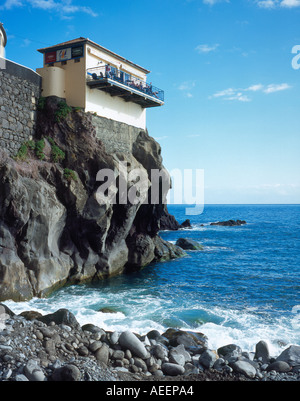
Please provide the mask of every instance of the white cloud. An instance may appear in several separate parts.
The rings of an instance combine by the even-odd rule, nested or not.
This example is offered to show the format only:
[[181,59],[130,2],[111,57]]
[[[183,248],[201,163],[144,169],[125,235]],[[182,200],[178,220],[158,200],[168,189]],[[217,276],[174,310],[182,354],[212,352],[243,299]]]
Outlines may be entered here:
[[186,81],[182,83],[178,86],[178,87],[179,90],[184,91],[188,91],[186,90],[190,91],[193,87],[194,88],[196,84],[195,81]]
[[250,102],[251,100],[248,96],[243,94],[242,92],[238,92],[236,95],[226,98],[225,100],[233,101],[236,100],[242,102]]
[[9,10],[18,7],[28,6],[34,9],[39,9],[52,12],[57,12],[63,15],[69,15],[77,13],[84,13],[88,14],[92,16],[98,16],[90,7],[73,5],[73,0],[57,0],[59,1],[51,0],[5,0],[4,4],[0,8],[0,9],[4,9]]
[[294,7],[300,7],[300,0],[282,0],[281,5],[280,3],[281,7],[293,8]]
[[0,9],[6,9],[8,10],[14,7],[20,7],[24,5],[24,1],[18,0],[6,0],[4,4],[0,7]]
[[247,88],[246,90],[248,91],[252,91],[254,92],[259,91],[263,89],[263,85],[261,84],[256,84],[254,85],[253,85]]
[[[279,7],[284,8],[293,8],[300,7],[300,0],[254,0],[254,1],[258,6],[258,7],[266,9],[274,9]],[[218,3],[230,3],[230,0],[203,0],[203,4],[210,5],[208,6],[213,6]]]
[[183,92],[186,97],[188,98],[192,98],[193,96],[192,91],[195,86],[196,86],[196,82],[194,81],[186,81],[178,85],[177,89]]
[[212,97],[216,97],[231,96],[235,94],[236,90],[237,89],[229,88],[228,89],[221,91],[218,92],[213,95],[212,96]]
[[291,86],[290,85],[286,83],[281,83],[283,84],[271,84],[267,86],[264,90],[264,94],[265,93],[267,94],[276,92],[286,90],[291,88]]
[[198,53],[203,54],[212,52],[216,50],[219,46],[219,44],[210,45],[206,44],[200,44],[202,45],[198,45],[195,49]]
[[27,38],[23,39],[23,44],[22,42],[21,47],[26,47],[30,46],[31,42],[31,40],[29,39],[25,39]]
[[289,89],[292,87],[286,83],[280,84],[271,84],[267,85],[257,84],[252,85],[247,88],[243,89],[239,88],[230,88],[217,92],[208,98],[221,98],[225,100],[231,101],[250,102],[252,99],[248,96],[247,92],[260,92],[265,94],[269,94]]
[[277,1],[273,0],[263,0],[261,1],[257,1],[258,6],[262,8],[266,8],[268,9],[275,8],[276,4],[277,6]]
[[279,8],[277,7],[286,8],[293,8],[300,7],[300,0],[257,0],[256,2],[260,8],[270,9]]
[[227,0],[203,0],[203,2],[204,4],[212,6],[218,3],[225,2],[229,3],[231,1]]
[[211,96],[210,98],[223,98],[224,100],[233,101],[238,100],[236,101],[244,102],[248,102],[252,100],[247,96],[247,95],[243,93],[243,90],[239,89],[229,88],[222,91],[220,91]]

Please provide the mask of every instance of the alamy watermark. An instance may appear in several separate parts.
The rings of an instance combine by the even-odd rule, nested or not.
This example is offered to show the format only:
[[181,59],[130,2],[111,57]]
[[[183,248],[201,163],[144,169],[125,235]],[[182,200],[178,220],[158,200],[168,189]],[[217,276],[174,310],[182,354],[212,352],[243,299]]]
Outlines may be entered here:
[[293,57],[292,62],[292,68],[296,70],[300,69],[300,45],[295,45],[292,49],[292,54],[297,54]]
[[169,172],[165,169],[152,169],[148,172],[143,168],[138,168],[130,169],[127,162],[119,162],[118,169],[101,169],[97,174],[96,180],[101,183],[96,194],[96,199],[99,204],[112,205],[110,204],[128,205],[149,204],[153,205],[164,204],[190,205],[185,209],[186,215],[198,215],[202,213],[204,208],[204,169],[198,169],[194,170],[190,169],[175,169]]

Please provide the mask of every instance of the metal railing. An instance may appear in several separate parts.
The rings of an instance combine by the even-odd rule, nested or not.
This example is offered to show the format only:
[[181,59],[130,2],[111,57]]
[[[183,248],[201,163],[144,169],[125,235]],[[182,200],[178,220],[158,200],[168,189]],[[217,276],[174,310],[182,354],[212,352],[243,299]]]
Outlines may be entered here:
[[148,83],[112,66],[108,65],[97,67],[87,69],[88,79],[97,81],[103,79],[110,79],[120,83],[128,87],[152,97],[164,102],[164,91],[158,88],[153,86],[152,83]]

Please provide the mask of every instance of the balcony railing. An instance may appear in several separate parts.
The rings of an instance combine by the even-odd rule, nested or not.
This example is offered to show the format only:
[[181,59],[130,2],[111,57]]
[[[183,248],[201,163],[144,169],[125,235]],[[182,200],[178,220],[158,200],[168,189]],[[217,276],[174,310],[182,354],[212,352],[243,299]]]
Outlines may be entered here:
[[112,66],[108,65],[98,67],[90,68],[87,71],[88,80],[98,81],[107,80],[112,80],[119,84],[123,85],[135,91],[142,92],[140,93],[151,97],[158,100],[160,102],[164,102],[164,91],[144,81],[132,76],[127,73]]

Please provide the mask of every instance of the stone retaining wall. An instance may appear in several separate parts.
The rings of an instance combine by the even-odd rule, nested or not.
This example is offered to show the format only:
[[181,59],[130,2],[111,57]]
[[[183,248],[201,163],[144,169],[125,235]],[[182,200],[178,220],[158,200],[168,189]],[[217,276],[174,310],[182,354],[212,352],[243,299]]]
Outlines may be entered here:
[[22,144],[34,136],[35,132],[36,116],[37,105],[41,90],[41,77],[33,71],[25,67],[5,59],[5,68],[0,69],[0,147],[6,149],[10,155],[15,155]]
[[[22,144],[32,138],[35,134],[36,117],[38,100],[41,94],[41,82],[42,78],[37,73],[25,67],[5,59],[5,68],[0,69],[0,147],[8,151],[11,156],[15,155]],[[112,154],[117,152],[132,153],[132,144],[143,129],[92,114],[92,122],[95,127],[98,138],[104,143],[107,153]]]
[[143,129],[132,126],[114,120],[92,115],[92,122],[95,127],[96,131],[96,136],[104,143],[105,147],[107,153],[112,154],[117,152],[132,153],[132,145],[135,141],[140,132],[144,130]]

